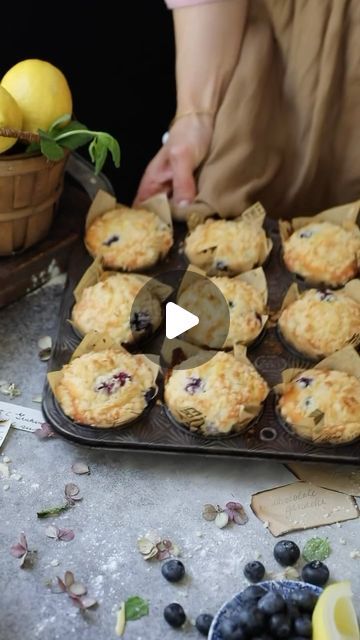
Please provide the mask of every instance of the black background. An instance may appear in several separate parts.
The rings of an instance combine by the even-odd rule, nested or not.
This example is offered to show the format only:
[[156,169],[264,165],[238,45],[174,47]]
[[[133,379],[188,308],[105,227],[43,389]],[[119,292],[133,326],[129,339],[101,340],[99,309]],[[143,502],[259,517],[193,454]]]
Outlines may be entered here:
[[172,17],[163,0],[70,0],[59,2],[20,2],[2,12],[2,40],[0,64],[1,76],[17,62],[23,59],[37,57],[51,62],[62,70],[67,78],[73,95],[75,116],[90,128],[108,131],[118,139],[122,154],[120,170],[115,170],[110,160],[106,163],[105,172],[113,184],[119,199],[126,203],[130,203],[136,191],[138,182],[147,163],[161,145],[161,137],[173,115],[175,106],[174,71],[174,55]]

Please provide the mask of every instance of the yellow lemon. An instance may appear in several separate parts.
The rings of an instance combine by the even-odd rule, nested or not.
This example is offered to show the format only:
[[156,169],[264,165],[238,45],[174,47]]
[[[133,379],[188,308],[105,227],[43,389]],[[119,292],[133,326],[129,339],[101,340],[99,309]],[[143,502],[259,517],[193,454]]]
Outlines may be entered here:
[[37,59],[28,59],[15,64],[2,78],[1,84],[16,100],[23,114],[23,130],[36,132],[39,128],[47,130],[57,118],[65,114],[72,114],[72,96],[66,78],[58,68],[48,62]]
[[[21,130],[22,124],[22,113],[16,101],[5,88],[0,85],[0,128],[13,128]],[[9,138],[2,136],[0,138],[0,153],[4,152],[15,144],[17,140],[16,138]]]
[[331,585],[325,589],[319,598],[314,610],[312,619],[313,629],[312,640],[359,640],[360,637],[357,619],[352,600],[352,595],[350,583],[346,581]]

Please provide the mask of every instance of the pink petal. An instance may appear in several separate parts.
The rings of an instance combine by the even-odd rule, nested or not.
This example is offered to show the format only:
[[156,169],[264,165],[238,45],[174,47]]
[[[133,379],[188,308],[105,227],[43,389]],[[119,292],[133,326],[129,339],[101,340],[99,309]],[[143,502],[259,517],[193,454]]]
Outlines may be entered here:
[[20,558],[26,554],[27,550],[22,544],[18,543],[16,544],[11,546],[10,548],[10,552],[12,556],[16,558]]
[[59,540],[66,541],[70,541],[74,539],[75,535],[72,529],[59,529],[58,532],[57,536]]
[[23,547],[27,550],[28,550],[28,545],[26,537],[24,533],[22,532],[20,535],[20,542]]
[[57,577],[57,581],[60,588],[63,592],[67,591],[67,588],[65,584],[61,578]]
[[97,603],[96,599],[92,597],[88,596],[84,596],[80,598],[83,609],[87,609],[90,608],[96,605]]

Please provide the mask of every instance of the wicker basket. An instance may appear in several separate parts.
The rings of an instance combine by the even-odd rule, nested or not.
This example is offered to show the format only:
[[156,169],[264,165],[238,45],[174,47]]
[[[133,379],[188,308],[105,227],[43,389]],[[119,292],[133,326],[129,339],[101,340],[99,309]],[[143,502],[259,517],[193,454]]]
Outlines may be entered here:
[[55,209],[63,189],[63,183],[65,167],[68,156],[56,162],[50,162],[42,154],[34,154],[30,155],[24,154],[10,156],[0,155],[0,255],[4,256],[27,249],[45,237],[48,232],[52,222]]

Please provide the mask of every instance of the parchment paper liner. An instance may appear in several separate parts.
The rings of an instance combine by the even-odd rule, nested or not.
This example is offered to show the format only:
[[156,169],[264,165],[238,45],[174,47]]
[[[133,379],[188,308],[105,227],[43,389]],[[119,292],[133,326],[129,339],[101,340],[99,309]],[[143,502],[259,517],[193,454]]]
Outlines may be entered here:
[[[94,331],[85,336],[70,358],[69,363],[75,359],[87,353],[94,352],[100,352],[109,349],[115,349],[117,352],[130,353],[121,346],[107,334]],[[158,388],[156,381],[159,371],[159,357],[155,355],[146,355],[138,354],[144,359],[152,371],[153,375],[153,381],[152,386],[154,389],[154,399],[158,392]],[[57,388],[62,378],[63,374],[62,369],[50,372],[46,376],[51,389],[60,407],[62,407],[57,394]],[[110,429],[122,426],[139,419],[142,413],[134,419],[129,420],[127,419],[118,423],[113,427],[105,427]],[[102,428],[101,426],[85,425],[94,428]],[[69,420],[73,421],[71,417],[67,416]],[[146,411],[147,407],[143,409]]]
[[[237,435],[244,432],[245,428],[254,423],[260,416],[263,410],[263,403],[259,405],[250,405],[246,406],[243,413],[245,419],[238,423],[234,424],[232,428],[226,433],[222,434],[212,434],[204,433],[200,430],[207,418],[197,409],[190,406],[186,408],[187,413],[181,423],[173,414],[167,406],[167,411],[171,416],[172,420],[180,426],[184,426],[202,437],[213,439],[223,438]],[[175,339],[169,340],[165,338],[161,352],[161,358],[171,366],[172,362],[172,353],[176,349],[182,350],[186,357],[181,362],[181,369],[186,368],[187,361],[191,359],[189,363],[189,368],[193,368],[209,361],[211,355],[216,355],[217,351],[206,351],[196,346],[181,340]],[[232,353],[236,360],[255,368],[246,355],[246,347],[236,344]],[[167,374],[166,379],[171,378],[171,369]]]
[[[283,250],[285,241],[296,231],[311,223],[320,222],[330,222],[339,226],[346,230],[351,231],[356,235],[360,236],[360,230],[356,223],[360,210],[360,199],[351,203],[331,208],[313,216],[305,216],[294,218],[289,221],[283,220],[279,220],[279,230]],[[294,274],[309,284],[312,284],[312,281],[297,274]],[[356,256],[358,265],[360,268],[360,251]],[[314,288],[320,284],[313,282]]]
[[[360,357],[353,347],[347,346],[325,358],[310,368],[313,369],[334,370],[344,372],[355,377],[360,380]],[[293,381],[297,377],[302,374],[306,374],[309,369],[295,368],[291,368],[282,371],[282,382],[273,388],[274,391],[277,396],[282,395],[286,384]],[[300,439],[313,441],[302,436],[296,432],[292,425],[287,423],[285,419],[281,414],[276,403],[276,408],[278,416],[282,422],[287,424],[292,434],[300,438]],[[314,426],[320,427],[323,422],[323,417],[321,410],[315,410],[312,418],[314,422]],[[320,441],[322,444],[339,447],[342,444],[348,444],[354,441],[350,440],[342,443],[336,444],[332,442]],[[307,426],[302,427],[298,425],[299,428],[310,428]]]
[[[248,284],[254,288],[261,296],[265,307],[266,307],[268,298],[268,289],[266,277],[262,267],[258,267],[258,268],[242,273],[230,278],[227,276],[221,276],[233,280],[239,280]],[[177,303],[181,295],[186,289],[192,285],[192,278],[188,278],[189,282],[187,282],[187,274],[191,274],[193,273],[205,278],[208,277],[205,271],[194,265],[190,264],[187,268],[177,292]],[[261,327],[259,332],[255,339],[246,345],[249,348],[258,340],[262,333],[269,317],[269,315],[261,314]],[[227,351],[232,349],[233,347],[222,348]],[[207,345],[203,345],[204,349]]]
[[[117,202],[116,198],[108,193],[100,189],[97,193],[88,211],[85,222],[85,230],[87,230],[97,217],[101,216],[107,212],[116,209],[129,208],[127,206]],[[165,193],[161,193],[156,195],[141,203],[138,207],[134,208],[134,212],[138,209],[144,209],[158,216],[169,228],[173,235],[173,226],[170,207],[168,199]],[[86,235],[84,241],[86,247],[91,256],[93,255],[86,243]]]
[[[259,201],[246,210],[239,216],[235,218],[231,218],[230,222],[238,222],[244,220],[258,228],[262,228],[267,213]],[[269,256],[273,246],[272,239],[266,236],[261,246],[257,264],[259,265],[263,265]],[[197,225],[204,223],[204,220],[196,213],[190,213],[187,222],[190,233]],[[253,269],[254,266],[252,261],[244,266],[244,271],[249,271]],[[207,275],[225,275],[221,272],[211,272]],[[210,216],[206,221],[211,220]],[[213,248],[213,244],[209,249]]]
[[[288,349],[290,351],[295,355],[301,358],[304,358],[311,362],[317,362],[322,356],[315,357],[305,353],[300,352],[282,333],[278,322],[283,311],[303,296],[306,291],[301,291],[296,283],[293,283],[286,292],[280,310],[271,315],[271,321],[273,325],[277,324],[277,331],[280,339]],[[360,304],[360,279],[353,279],[338,289],[333,293],[340,292],[345,294],[356,302]],[[360,334],[355,334],[348,343],[350,345],[356,348],[360,343]]]
[[[102,266],[102,262],[100,257],[97,257],[85,272],[74,290],[73,294],[76,302],[78,302],[82,293],[85,289],[114,276],[121,272],[104,270]],[[158,298],[161,303],[164,303],[170,296],[173,290],[171,286],[161,282],[155,278],[142,274],[132,272],[125,275],[135,275],[139,280],[143,282],[143,286],[147,285],[154,296]],[[71,317],[68,321],[76,330],[80,336],[84,335],[81,329]]]

